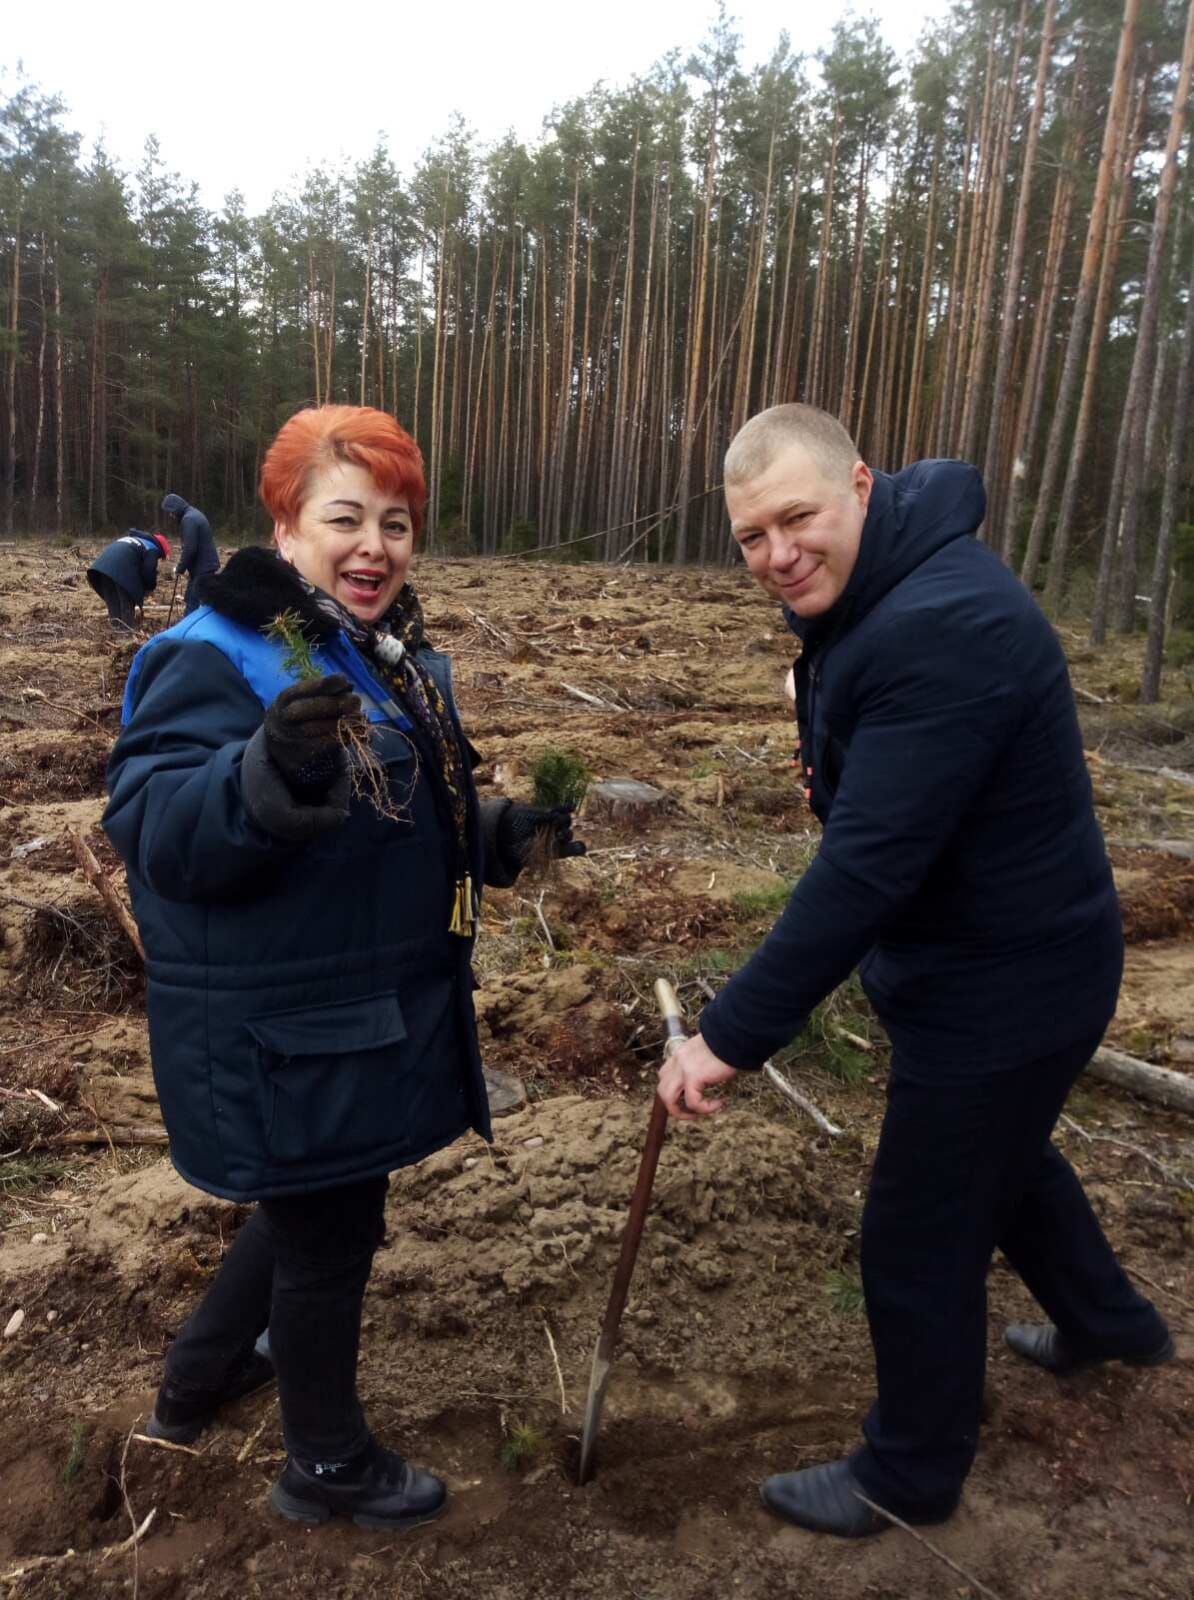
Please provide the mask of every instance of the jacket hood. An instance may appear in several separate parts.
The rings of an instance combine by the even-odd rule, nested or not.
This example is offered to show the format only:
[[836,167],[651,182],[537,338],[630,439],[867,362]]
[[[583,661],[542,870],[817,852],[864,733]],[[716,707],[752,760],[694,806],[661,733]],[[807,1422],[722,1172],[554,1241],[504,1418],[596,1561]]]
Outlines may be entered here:
[[785,606],[785,618],[791,631],[807,644],[822,639],[842,625],[864,617],[886,593],[941,548],[959,538],[973,535],[981,525],[986,512],[986,496],[979,470],[967,463],[951,460],[922,460],[893,475],[876,471],[856,563],[841,598],[826,612],[812,619],[799,618]]
[[166,513],[181,516],[190,508],[189,503],[179,495],[172,493],[165,495],[161,503],[161,510]]
[[236,552],[220,572],[208,576],[200,582],[200,599],[214,610],[234,621],[258,631],[269,627],[282,612],[292,611],[300,618],[303,633],[311,644],[325,643],[336,637],[340,630],[334,620],[320,608],[315,599],[303,586],[292,568],[272,548],[249,546]]

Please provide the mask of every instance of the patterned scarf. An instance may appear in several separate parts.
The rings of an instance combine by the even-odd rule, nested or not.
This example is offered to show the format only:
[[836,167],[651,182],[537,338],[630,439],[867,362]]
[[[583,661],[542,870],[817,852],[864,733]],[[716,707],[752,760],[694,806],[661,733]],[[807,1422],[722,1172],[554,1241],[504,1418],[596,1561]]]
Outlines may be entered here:
[[404,584],[394,602],[376,623],[364,622],[324,591],[312,585],[292,568],[293,573],[319,610],[341,628],[406,711],[434,753],[436,775],[442,786],[454,833],[456,871],[450,931],[463,937],[473,936],[478,906],[469,868],[467,782],[462,752],[450,711],[432,674],[417,656],[424,639],[424,617],[419,599],[409,583]]

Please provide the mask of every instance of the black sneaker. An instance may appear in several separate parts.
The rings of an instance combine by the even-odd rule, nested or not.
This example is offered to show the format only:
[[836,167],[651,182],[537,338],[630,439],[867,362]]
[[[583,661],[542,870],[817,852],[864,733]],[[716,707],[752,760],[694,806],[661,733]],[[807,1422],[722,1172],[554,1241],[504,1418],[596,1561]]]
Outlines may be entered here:
[[1129,1366],[1152,1367],[1163,1365],[1174,1358],[1176,1353],[1174,1342],[1167,1329],[1163,1339],[1154,1350],[1141,1353],[1083,1356],[1072,1351],[1056,1328],[1051,1325],[1020,1325],[1009,1327],[1005,1333],[1005,1342],[1014,1353],[1056,1375],[1064,1375],[1106,1362],[1117,1360]]
[[159,1390],[153,1414],[145,1429],[146,1436],[180,1444],[191,1444],[214,1419],[222,1407],[272,1384],[276,1377],[274,1366],[268,1354],[268,1344],[264,1336],[254,1349],[234,1367],[225,1384],[218,1390],[198,1388],[167,1378]]
[[303,1463],[291,1456],[272,1490],[271,1501],[276,1510],[291,1520],[313,1525],[325,1524],[334,1516],[350,1517],[358,1527],[402,1531],[436,1519],[446,1508],[447,1486],[438,1478],[409,1464],[401,1455],[375,1444],[357,1470],[329,1470],[323,1463]]

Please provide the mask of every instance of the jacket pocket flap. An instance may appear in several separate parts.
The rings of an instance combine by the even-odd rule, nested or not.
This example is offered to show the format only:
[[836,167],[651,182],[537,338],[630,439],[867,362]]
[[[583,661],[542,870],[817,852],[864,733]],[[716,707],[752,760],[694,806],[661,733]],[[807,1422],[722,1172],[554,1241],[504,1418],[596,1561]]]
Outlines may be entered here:
[[389,993],[354,1000],[283,1012],[247,1019],[245,1026],[252,1037],[266,1050],[284,1056],[343,1055],[380,1048],[404,1040],[407,1032],[396,995]]

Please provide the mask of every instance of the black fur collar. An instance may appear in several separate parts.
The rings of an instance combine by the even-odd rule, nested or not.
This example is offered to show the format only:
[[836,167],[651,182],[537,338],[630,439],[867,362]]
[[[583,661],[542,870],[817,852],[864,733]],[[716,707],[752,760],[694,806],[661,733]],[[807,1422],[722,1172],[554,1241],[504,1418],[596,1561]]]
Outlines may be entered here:
[[325,643],[336,637],[338,630],[334,621],[319,608],[314,599],[302,586],[292,568],[270,548],[249,546],[235,552],[221,571],[201,581],[200,600],[230,619],[258,631],[268,628],[280,613],[289,610],[297,613],[301,620],[304,634],[311,643]]

